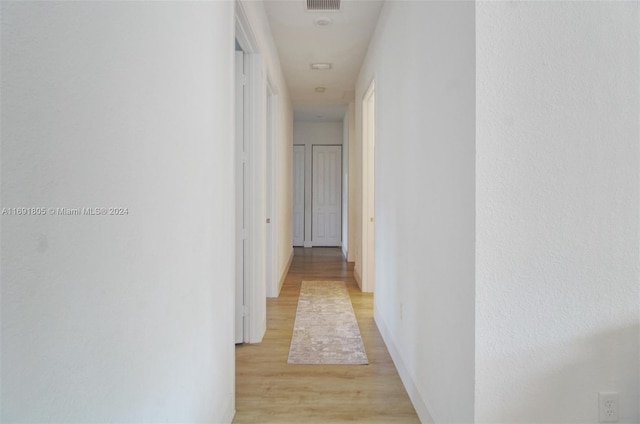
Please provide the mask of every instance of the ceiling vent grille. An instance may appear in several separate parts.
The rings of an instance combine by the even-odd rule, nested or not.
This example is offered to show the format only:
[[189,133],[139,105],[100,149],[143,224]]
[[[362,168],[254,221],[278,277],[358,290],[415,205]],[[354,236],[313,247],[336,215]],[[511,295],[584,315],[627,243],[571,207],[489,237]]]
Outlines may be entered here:
[[307,11],[340,11],[340,0],[306,0],[307,7]]

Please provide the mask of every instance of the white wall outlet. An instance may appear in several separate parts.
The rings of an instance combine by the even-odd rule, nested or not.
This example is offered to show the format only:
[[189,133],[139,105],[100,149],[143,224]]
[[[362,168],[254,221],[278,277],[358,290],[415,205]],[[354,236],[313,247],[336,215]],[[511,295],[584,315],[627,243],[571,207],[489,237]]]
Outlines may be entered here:
[[599,422],[603,423],[608,422],[618,422],[618,414],[619,398],[617,392],[600,392],[598,397],[599,401]]

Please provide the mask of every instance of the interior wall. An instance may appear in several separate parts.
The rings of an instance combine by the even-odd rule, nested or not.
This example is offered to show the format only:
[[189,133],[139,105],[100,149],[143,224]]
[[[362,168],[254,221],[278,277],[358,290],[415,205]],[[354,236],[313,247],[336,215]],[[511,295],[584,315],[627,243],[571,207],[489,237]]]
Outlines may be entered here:
[[349,131],[350,126],[349,119],[349,113],[347,109],[343,118],[342,124],[342,143],[343,147],[342,151],[343,155],[342,160],[342,251],[345,258],[348,258],[349,240],[349,188],[349,144],[350,146]]
[[477,236],[476,365],[475,414],[477,423],[598,422],[598,391],[619,391],[620,421],[626,423],[639,423],[639,283],[639,154],[639,118],[638,2],[480,2],[477,7]]
[[292,144],[305,145],[305,230],[304,247],[312,247],[312,153],[312,145],[343,145],[343,123],[340,121],[333,122],[295,121],[293,127],[293,140],[289,148],[292,152]]
[[[376,255],[374,316],[422,422],[457,423],[474,421],[474,345],[475,123],[475,2],[386,2],[356,86],[357,169],[361,169],[362,141],[362,97],[375,76],[376,96],[375,215],[375,249]],[[360,266],[357,254],[356,267]]]
[[285,79],[282,71],[276,46],[271,33],[267,16],[262,1],[239,0],[246,14],[254,33],[260,54],[265,65],[269,80],[277,95],[277,115],[276,168],[276,215],[272,218],[277,227],[277,263],[280,289],[293,255],[292,238],[292,173],[293,111]]
[[356,123],[355,110],[355,103],[351,102],[348,107],[345,117],[345,124],[348,128],[347,136],[348,144],[345,148],[348,148],[348,173],[349,177],[348,182],[348,232],[347,237],[348,243],[347,262],[355,262],[356,253],[360,247],[356,241],[356,234],[361,223],[356,205],[358,193],[358,178],[359,170],[357,163],[356,136],[355,127]]
[[[28,216],[2,215],[2,315],[1,396],[2,422],[230,422],[234,411],[234,215],[233,160],[233,2],[7,2],[1,2],[1,47],[2,207],[24,207],[45,208],[46,215]],[[48,208],[127,208],[124,215],[66,215]]]
[[[362,226],[363,182],[362,184],[363,164],[362,158],[363,154],[362,140],[363,136],[362,123],[362,101],[364,93],[371,81],[363,83],[367,86],[362,88],[354,103],[354,131],[355,135],[354,142],[349,146],[350,150],[350,168],[352,177],[351,179],[352,221],[350,227],[352,231],[352,259],[354,263],[354,278],[362,290]],[[357,84],[361,84],[362,74],[365,70],[367,62],[365,58]],[[375,38],[375,32],[368,51],[372,55],[374,55],[372,45]],[[383,21],[379,18],[378,26]]]

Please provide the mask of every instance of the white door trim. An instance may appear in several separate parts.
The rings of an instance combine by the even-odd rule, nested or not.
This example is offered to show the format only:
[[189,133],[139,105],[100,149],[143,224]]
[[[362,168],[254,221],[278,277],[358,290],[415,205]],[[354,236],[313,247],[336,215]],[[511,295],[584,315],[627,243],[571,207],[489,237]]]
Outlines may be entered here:
[[363,97],[362,106],[362,222],[362,292],[373,292],[375,280],[375,166],[375,94],[375,76],[371,82]]
[[243,5],[241,1],[235,0],[235,36],[240,46],[245,53],[258,53],[256,38],[249,22],[249,20]]
[[257,49],[256,39],[241,1],[236,1],[235,15],[236,23],[236,38],[245,55],[244,67],[246,78],[245,114],[244,127],[246,164],[247,168],[247,192],[245,210],[248,248],[245,253],[246,267],[246,277],[244,285],[245,303],[245,328],[244,341],[250,343],[260,343],[266,330],[266,285],[265,262],[266,240],[265,166],[266,154],[265,150],[266,122],[266,77],[262,58]]

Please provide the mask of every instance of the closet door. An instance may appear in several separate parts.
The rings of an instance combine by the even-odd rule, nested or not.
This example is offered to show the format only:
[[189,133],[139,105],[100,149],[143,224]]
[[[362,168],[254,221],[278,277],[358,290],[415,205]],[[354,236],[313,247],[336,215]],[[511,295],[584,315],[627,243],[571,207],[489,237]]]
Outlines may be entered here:
[[312,246],[341,246],[342,203],[341,196],[342,146],[330,145],[313,145],[312,151]]

